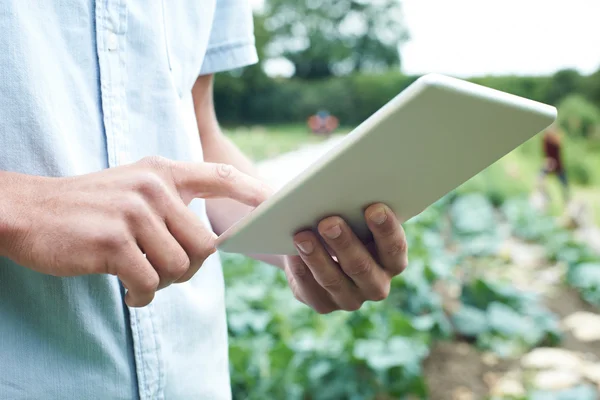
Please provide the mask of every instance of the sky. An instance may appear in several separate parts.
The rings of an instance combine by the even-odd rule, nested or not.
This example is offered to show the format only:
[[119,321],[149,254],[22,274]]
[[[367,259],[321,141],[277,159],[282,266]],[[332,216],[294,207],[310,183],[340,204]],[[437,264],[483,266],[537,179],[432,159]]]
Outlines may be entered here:
[[[600,0],[403,0],[404,16],[412,39],[402,47],[402,72],[419,75],[434,72],[460,77],[487,75],[547,75],[564,68],[575,68],[585,75],[600,69]],[[268,72],[286,74],[287,64],[280,61],[267,64]],[[263,0],[252,0],[259,8]]]

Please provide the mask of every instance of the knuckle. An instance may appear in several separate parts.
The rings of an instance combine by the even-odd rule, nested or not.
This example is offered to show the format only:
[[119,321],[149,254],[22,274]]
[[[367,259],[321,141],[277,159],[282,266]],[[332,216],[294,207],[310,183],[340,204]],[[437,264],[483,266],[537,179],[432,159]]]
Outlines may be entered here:
[[206,259],[217,251],[215,241],[215,237],[211,235],[207,235],[209,236],[200,244],[194,247],[189,250],[189,259],[194,265],[203,264]]
[[118,207],[120,211],[123,215],[126,221],[136,221],[147,218],[150,211],[149,207],[145,200],[141,197],[137,195],[133,194],[128,194],[121,197],[118,201]]
[[385,251],[388,256],[393,257],[397,257],[403,255],[407,250],[406,242],[404,241],[396,241],[387,246],[387,247]]
[[369,300],[377,302],[382,301],[388,298],[390,291],[390,285],[388,282],[388,284],[380,286],[377,287],[370,296]]
[[325,289],[331,292],[337,292],[341,290],[342,288],[343,282],[343,278],[340,276],[332,276],[321,280],[321,286]]
[[129,238],[126,233],[125,229],[114,229],[110,230],[100,231],[97,235],[95,239],[96,242],[103,250],[111,252],[115,252],[119,251],[127,246],[129,242]]
[[142,279],[139,281],[138,286],[139,290],[145,293],[150,293],[155,292],[158,288],[160,281],[159,277],[155,274],[150,274],[152,275],[147,275]]
[[312,306],[315,311],[316,312],[321,315],[326,315],[331,313],[337,310],[337,308],[331,305],[327,304],[318,303]]
[[187,274],[189,275],[184,275],[184,276],[179,278],[179,279],[175,282],[179,284],[188,282],[189,281],[193,278],[193,275],[191,274]]
[[384,254],[390,257],[398,257],[402,256],[408,252],[408,244],[406,238],[402,237],[394,237],[393,240],[388,241],[383,247]]
[[238,176],[238,171],[232,165],[221,163],[215,163],[214,167],[216,178],[222,181],[230,182],[235,181],[237,174]]
[[308,268],[304,263],[304,262],[300,260],[298,261],[294,261],[289,263],[289,269],[292,275],[296,278],[302,279],[303,278],[307,276],[308,272]]
[[165,191],[165,184],[162,178],[156,172],[152,171],[145,171],[137,177],[137,180],[135,186],[136,191],[146,198],[155,198],[161,196]]
[[174,278],[178,278],[185,274],[189,270],[190,266],[190,261],[186,254],[186,256],[178,256],[174,257],[174,259],[172,263],[169,267],[167,272],[170,276]]
[[140,162],[143,165],[155,170],[165,170],[170,166],[171,160],[161,156],[157,155],[147,156],[141,159]]
[[363,302],[361,301],[355,300],[351,300],[353,301],[349,301],[343,305],[343,309],[346,311],[352,312],[357,311],[362,307]]
[[213,251],[205,248],[200,248],[202,249],[195,249],[191,251],[190,250],[189,259],[190,265],[197,266],[201,266],[210,255],[213,254]]
[[363,256],[354,261],[348,271],[348,274],[355,278],[359,278],[364,276],[370,274],[373,268],[373,264],[368,257]]
[[298,301],[305,304],[306,303],[304,298],[301,294],[300,290],[297,283],[296,284],[295,280],[293,285],[290,285],[294,298]]
[[404,272],[408,266],[408,256],[407,258],[406,256],[402,258],[398,265],[397,271],[394,271],[396,276]]
[[297,300],[302,301],[300,297],[299,289],[296,280],[289,270],[286,270],[285,273],[288,284],[294,296]]

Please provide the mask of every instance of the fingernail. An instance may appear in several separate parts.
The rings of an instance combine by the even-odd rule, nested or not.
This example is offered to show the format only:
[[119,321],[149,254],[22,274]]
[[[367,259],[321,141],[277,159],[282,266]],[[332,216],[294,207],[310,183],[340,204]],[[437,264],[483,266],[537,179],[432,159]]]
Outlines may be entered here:
[[370,216],[370,220],[374,223],[378,225],[382,224],[387,220],[387,216],[383,207],[379,207],[376,211],[372,212]]
[[342,233],[341,229],[339,225],[333,225],[335,226],[331,227],[323,232],[325,236],[326,236],[330,239],[334,239],[338,238],[341,234]]
[[305,254],[307,254],[307,255],[312,253],[314,249],[313,243],[309,241],[305,241],[297,243],[298,248]]

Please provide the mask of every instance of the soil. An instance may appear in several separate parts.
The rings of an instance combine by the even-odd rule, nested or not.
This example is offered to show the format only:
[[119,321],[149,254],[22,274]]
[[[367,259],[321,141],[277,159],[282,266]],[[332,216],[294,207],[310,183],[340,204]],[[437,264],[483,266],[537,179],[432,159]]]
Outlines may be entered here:
[[432,350],[430,355],[424,364],[425,376],[429,390],[430,400],[447,400],[460,399],[459,393],[471,393],[470,399],[465,394],[464,398],[470,400],[483,399],[489,392],[489,387],[485,380],[490,372],[500,374],[510,369],[512,362],[503,361],[492,367],[486,365],[482,360],[482,353],[470,344],[462,342],[439,342]]
[[[485,399],[489,394],[490,387],[487,382],[493,375],[500,376],[518,364],[520,360],[500,360],[495,366],[487,366],[482,359],[482,352],[476,349],[473,345],[462,342],[440,342],[432,350],[430,355],[424,364],[425,377],[429,388],[430,400],[474,400]],[[551,298],[546,299],[546,305],[562,319],[577,311],[600,312],[596,308],[583,301],[575,291],[565,287],[559,291]],[[583,343],[577,340],[569,333],[565,332],[563,341],[559,347],[583,353],[591,353],[600,358],[600,342]]]
[[[572,314],[577,311],[585,311],[595,313],[600,312],[597,308],[584,301],[574,289],[566,288],[560,292],[558,296],[554,296],[546,300],[546,306],[552,311],[561,317],[561,319]],[[600,358],[600,342],[591,342],[587,343],[578,341],[570,332],[565,332],[562,343],[560,347],[565,349],[582,353],[590,353],[596,356],[596,358]]]

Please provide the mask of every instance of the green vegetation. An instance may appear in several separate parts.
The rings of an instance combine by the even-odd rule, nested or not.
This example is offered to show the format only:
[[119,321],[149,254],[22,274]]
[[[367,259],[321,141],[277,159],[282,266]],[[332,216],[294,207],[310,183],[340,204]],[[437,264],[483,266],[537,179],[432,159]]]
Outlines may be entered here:
[[[407,76],[393,70],[377,74],[357,73],[316,80],[290,79],[272,79],[265,76],[258,67],[253,67],[236,74],[222,74],[217,77],[215,85],[215,103],[220,120],[229,125],[251,124],[290,124],[304,123],[309,116],[321,108],[327,109],[339,118],[342,124],[352,126],[362,122],[392,98],[416,80],[418,76]],[[576,75],[576,83],[564,84],[561,72],[551,77],[500,77],[493,76],[472,78],[470,81],[489,87],[550,104],[563,107],[568,118],[560,117],[562,121],[588,133],[592,132],[591,124],[599,121],[598,112],[599,103],[594,101],[600,94],[595,93],[594,85],[600,87],[595,81],[600,79],[600,75],[582,76]]]
[[323,138],[308,134],[307,126],[297,125],[289,126],[278,126],[243,128],[223,129],[228,137],[250,157],[253,161],[261,161],[288,152],[295,150],[305,144],[318,142],[323,140]]
[[[501,245],[508,236],[544,246],[549,261],[566,265],[565,283],[576,289],[587,302],[600,306],[600,259],[585,246],[575,240],[571,232],[560,226],[554,217],[534,211],[527,201],[541,165],[540,138],[536,137],[483,172],[405,225],[411,251],[409,269],[394,281],[390,298],[384,302],[367,304],[357,313],[340,312],[325,316],[318,315],[294,299],[282,273],[273,268],[240,256],[224,255],[226,274],[232,380],[235,399],[283,398],[290,399],[394,399],[412,394],[419,398],[426,397],[428,389],[423,376],[422,363],[438,341],[468,341],[483,351],[492,351],[502,358],[517,356],[534,347],[558,345],[562,338],[557,316],[548,310],[536,294],[515,289],[510,280],[490,276],[488,271],[501,271],[508,263],[501,253]],[[245,129],[226,129],[228,136],[255,160],[261,160],[322,139],[309,134],[303,125]],[[574,177],[580,191],[587,196],[598,196],[592,186],[600,182],[597,170],[591,168],[599,159],[590,138],[584,139],[569,135],[565,138],[568,169],[573,176],[580,163],[587,177]],[[458,293],[449,306],[445,293],[450,288]],[[560,199],[558,184],[554,183],[556,198]]]
[[[411,264],[408,270],[394,281],[389,299],[380,303],[368,303],[357,313],[339,312],[321,317],[295,300],[289,290],[283,272],[238,256],[225,256],[226,272],[231,364],[234,396],[239,399],[285,398],[290,399],[349,399],[404,398],[410,394],[422,398],[428,395],[421,364],[437,340],[466,340],[503,357],[517,356],[534,347],[557,345],[562,337],[556,316],[545,308],[536,295],[513,288],[509,281],[488,278],[478,273],[477,264],[484,261],[487,268],[503,269],[505,265],[498,257],[499,245],[505,237],[499,227],[506,222],[517,237],[546,244],[550,253],[569,266],[568,282],[579,290],[588,301],[600,304],[600,280],[598,260],[585,246],[573,241],[571,234],[554,223],[554,219],[537,214],[519,199],[511,200],[498,210],[482,195],[452,195],[443,199],[405,225],[411,252]],[[444,301],[443,288],[457,287],[459,307],[449,311]],[[496,262],[489,262],[490,257],[496,257]]]
[[[547,215],[534,211],[527,200],[535,187],[542,164],[541,137],[537,136],[454,191],[405,225],[410,251],[410,268],[393,282],[389,299],[379,303],[368,303],[357,313],[338,312],[322,317],[295,300],[281,271],[240,256],[224,255],[227,295],[233,394],[235,399],[374,400],[427,398],[428,390],[424,374],[424,364],[440,342],[467,343],[483,351],[493,352],[503,360],[516,357],[534,347],[559,345],[564,339],[557,314],[551,312],[542,296],[515,288],[510,259],[503,246],[512,239],[536,246],[546,253],[545,262],[558,265],[565,271],[563,284],[576,290],[585,301],[600,308],[600,259],[554,218],[564,211],[557,179],[548,180],[553,203]],[[341,134],[359,124],[418,78],[400,73],[401,58],[396,49],[407,37],[398,1],[385,0],[374,2],[355,0],[325,2],[310,0],[265,0],[265,10],[254,17],[260,64],[236,72],[219,74],[215,82],[215,102],[217,114],[229,137],[257,162],[324,139],[308,134],[306,119],[320,109],[326,109],[341,120]],[[564,159],[576,199],[594,207],[595,217],[600,220],[600,128],[600,71],[586,77],[573,70],[564,70],[550,76],[482,76],[469,79],[476,83],[559,107],[559,125],[564,131]],[[529,392],[522,399],[596,398],[598,394],[593,387],[580,385],[559,393]],[[265,75],[264,61],[274,57],[285,57],[295,68],[291,79],[275,78]],[[350,19],[359,18],[366,29],[350,33],[340,28]]]
[[319,79],[343,73],[387,70],[400,64],[398,45],[408,40],[408,33],[402,21],[402,4],[396,0],[381,0],[373,2],[358,0],[339,0],[335,2],[307,0],[265,0],[265,11],[257,17],[264,28],[261,32],[261,44],[270,50],[270,55],[284,57],[295,66],[294,76],[305,79]]

